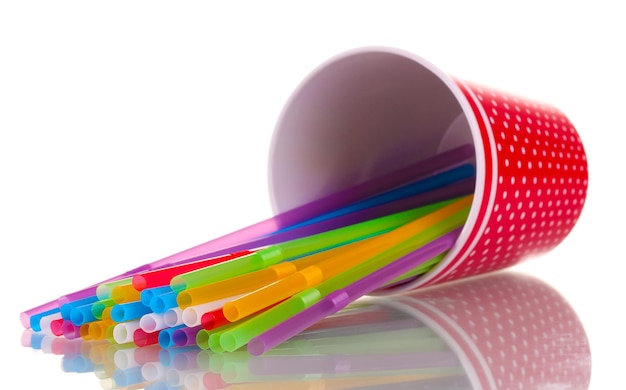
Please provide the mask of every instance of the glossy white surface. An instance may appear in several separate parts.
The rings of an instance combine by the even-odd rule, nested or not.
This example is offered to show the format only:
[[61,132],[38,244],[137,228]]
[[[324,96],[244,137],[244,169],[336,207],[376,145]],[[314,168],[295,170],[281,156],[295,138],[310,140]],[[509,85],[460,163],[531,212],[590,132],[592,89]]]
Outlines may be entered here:
[[5,369],[25,388],[101,389],[97,376],[62,372],[60,357],[20,346],[19,312],[144,263],[156,260],[271,216],[267,185],[267,156],[272,130],[283,105],[297,84],[319,63],[344,50],[367,45],[394,46],[418,54],[453,75],[548,102],[566,112],[584,141],[589,162],[590,182],[586,207],[573,233],[555,251],[517,267],[553,286],[572,306],[583,324],[591,346],[592,372],[590,389],[608,389],[622,383],[620,355],[626,348],[620,319],[624,286],[621,272],[624,212],[620,190],[624,139],[623,113],[626,63],[620,49],[626,31],[614,2],[526,2],[524,6],[480,1],[415,6],[412,1],[384,4],[380,2],[320,2],[306,7],[275,2],[218,6],[201,2],[167,5],[156,2],[110,3],[59,2],[3,3],[0,8],[0,253],[7,270],[1,292],[5,302],[2,330],[6,338]]

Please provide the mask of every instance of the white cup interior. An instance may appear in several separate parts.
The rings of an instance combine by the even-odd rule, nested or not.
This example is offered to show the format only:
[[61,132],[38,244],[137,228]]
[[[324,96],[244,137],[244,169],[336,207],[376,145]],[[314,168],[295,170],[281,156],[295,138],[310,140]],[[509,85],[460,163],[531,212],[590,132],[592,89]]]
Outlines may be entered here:
[[482,143],[476,141],[477,126],[468,103],[453,80],[425,60],[410,53],[390,48],[361,48],[341,54],[322,64],[306,78],[294,92],[286,104],[278,120],[272,140],[269,159],[269,189],[274,213],[281,213],[371,179],[376,178],[444,151],[465,144],[473,144],[476,155],[477,184],[485,173]]

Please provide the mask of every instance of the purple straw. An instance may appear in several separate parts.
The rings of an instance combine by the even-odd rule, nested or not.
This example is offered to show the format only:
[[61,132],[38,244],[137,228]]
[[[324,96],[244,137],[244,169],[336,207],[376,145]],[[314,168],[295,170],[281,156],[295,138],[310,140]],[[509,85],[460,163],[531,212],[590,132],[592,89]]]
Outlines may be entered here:
[[[472,145],[467,144],[428,158],[379,178],[370,180],[347,189],[285,212],[273,217],[164,258],[141,266],[83,289],[25,311],[20,314],[21,323],[26,328],[30,328],[30,316],[59,307],[60,304],[95,295],[97,286],[109,282],[133,276],[137,273],[209,257],[236,251],[233,247],[240,247],[252,242],[259,246],[257,241],[264,236],[275,232],[292,224],[299,223],[316,216],[376,194],[405,183],[419,178],[441,169],[459,164],[474,155],[474,149]],[[300,234],[306,235],[311,230],[301,230]],[[285,241],[283,237],[276,237],[278,241]],[[267,245],[276,241],[268,241]],[[251,243],[246,249],[250,248]]]
[[342,289],[334,291],[315,304],[254,338],[248,344],[248,351],[253,355],[260,355],[292,337],[324,318],[337,312],[353,301],[383,286],[387,283],[434,257],[450,249],[460,234],[461,227],[438,238]]

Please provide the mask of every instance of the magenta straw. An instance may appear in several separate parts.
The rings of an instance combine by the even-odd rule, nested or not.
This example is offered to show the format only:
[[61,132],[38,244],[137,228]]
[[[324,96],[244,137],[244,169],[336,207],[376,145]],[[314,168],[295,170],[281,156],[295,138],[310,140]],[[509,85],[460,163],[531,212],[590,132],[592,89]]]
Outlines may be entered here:
[[[285,212],[274,217],[257,223],[220,237],[153,262],[146,264],[83,289],[25,311],[20,314],[20,321],[25,328],[30,328],[30,316],[56,308],[61,304],[95,295],[98,285],[132,276],[137,273],[204,258],[212,256],[216,253],[227,253],[233,246],[241,246],[293,224],[302,222],[313,217],[367,197],[372,196],[389,189],[420,178],[438,170],[456,165],[461,163],[474,155],[474,147],[468,144],[450,150],[426,159],[381,177],[370,180],[347,189]],[[299,234],[304,234],[312,230],[302,230]],[[276,240],[282,241],[286,239],[276,236]]]
[[293,316],[249,341],[247,350],[253,355],[259,356],[328,316],[334,314],[355,300],[383,286],[387,283],[434,257],[450,249],[460,234],[461,227],[442,236],[342,289],[334,291],[315,304]]

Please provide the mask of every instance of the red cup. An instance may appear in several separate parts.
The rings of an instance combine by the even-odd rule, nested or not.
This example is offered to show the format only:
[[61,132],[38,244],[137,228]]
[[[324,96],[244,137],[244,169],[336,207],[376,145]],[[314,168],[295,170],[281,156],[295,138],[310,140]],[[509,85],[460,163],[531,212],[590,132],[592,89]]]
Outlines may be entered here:
[[442,338],[458,357],[473,388],[480,389],[524,389],[549,388],[588,389],[591,376],[591,355],[589,343],[581,321],[567,301],[553,288],[542,281],[530,276],[514,273],[504,272],[469,279],[443,286],[412,292],[394,299],[380,300],[381,304],[396,308],[420,320]]
[[570,120],[555,107],[450,77],[425,60],[411,53],[396,49],[373,47],[348,51],[326,61],[308,76],[293,93],[281,113],[273,136],[270,154],[270,194],[275,212],[280,213],[393,171],[463,144],[472,144],[475,151],[476,184],[470,214],[455,245],[435,269],[414,281],[391,290],[411,289],[505,268],[531,256],[540,255],[556,247],[569,233],[577,222],[585,202],[588,180],[586,155],[580,138]]

